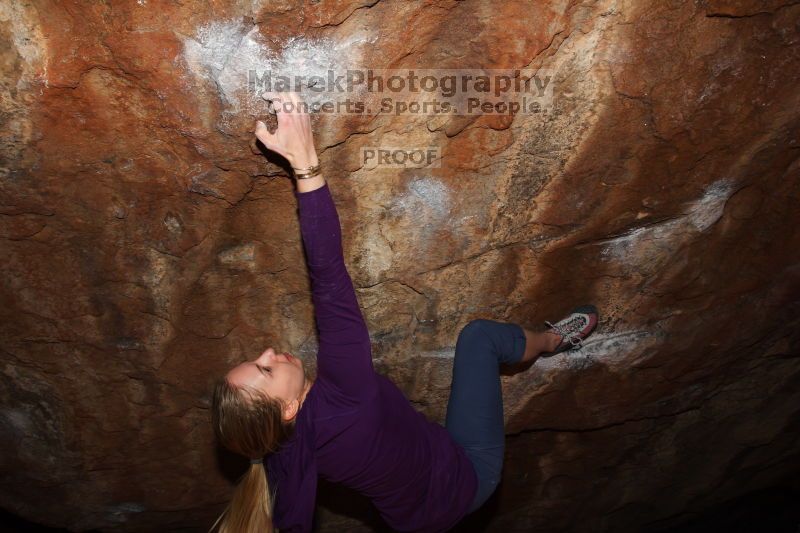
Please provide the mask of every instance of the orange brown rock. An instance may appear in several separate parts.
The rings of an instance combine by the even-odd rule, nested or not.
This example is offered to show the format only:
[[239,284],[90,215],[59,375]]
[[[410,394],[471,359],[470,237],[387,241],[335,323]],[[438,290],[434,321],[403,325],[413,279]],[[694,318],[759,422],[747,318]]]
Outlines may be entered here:
[[[164,3],[152,0],[41,2],[0,2],[0,232],[3,258],[0,317],[0,465],[0,507],[35,522],[77,530],[140,531],[207,529],[224,506],[245,463],[214,446],[208,409],[211,380],[272,344],[313,362],[316,351],[313,317],[291,183],[280,163],[252,147],[254,119],[264,117],[264,104],[246,94],[246,71],[266,64],[296,72],[353,66],[377,68],[553,69],[556,113],[545,116],[456,116],[316,115],[317,146],[343,220],[345,253],[373,338],[376,367],[396,381],[416,406],[433,420],[443,422],[456,334],[472,318],[511,320],[531,327],[560,317],[575,304],[593,302],[603,319],[592,342],[578,354],[558,356],[503,378],[508,434],[504,480],[484,511],[469,519],[493,531],[636,531],[678,523],[701,509],[798,474],[800,351],[800,178],[799,5],[781,1],[623,2],[429,1],[269,2]],[[325,485],[319,495],[320,531],[367,531],[381,528],[368,503]],[[364,169],[360,149],[381,146],[440,146],[443,165],[429,169]]]

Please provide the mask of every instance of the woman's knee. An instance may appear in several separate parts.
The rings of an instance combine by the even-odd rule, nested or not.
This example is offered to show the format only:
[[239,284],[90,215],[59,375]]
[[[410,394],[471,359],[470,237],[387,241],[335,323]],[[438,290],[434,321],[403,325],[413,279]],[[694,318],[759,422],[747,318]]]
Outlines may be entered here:
[[487,337],[486,328],[492,322],[486,319],[473,319],[462,328],[459,334],[459,341],[465,340],[468,341]]

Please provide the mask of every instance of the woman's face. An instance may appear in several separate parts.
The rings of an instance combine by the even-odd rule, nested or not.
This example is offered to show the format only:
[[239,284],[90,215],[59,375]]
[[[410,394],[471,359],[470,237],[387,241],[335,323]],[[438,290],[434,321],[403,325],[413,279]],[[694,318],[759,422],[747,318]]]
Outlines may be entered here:
[[294,417],[299,409],[311,384],[307,382],[301,358],[294,357],[287,353],[277,354],[270,346],[258,358],[239,364],[228,372],[226,379],[234,386],[247,386],[262,392],[271,398],[280,399],[288,404],[294,401],[298,403],[288,407],[284,414],[284,419],[288,421]]

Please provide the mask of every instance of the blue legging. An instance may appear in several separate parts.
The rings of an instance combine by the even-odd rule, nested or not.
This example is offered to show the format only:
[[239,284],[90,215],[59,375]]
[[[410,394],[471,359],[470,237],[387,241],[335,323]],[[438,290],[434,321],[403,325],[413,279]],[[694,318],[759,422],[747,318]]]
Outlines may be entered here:
[[499,369],[499,363],[515,363],[521,360],[525,351],[526,339],[522,327],[516,324],[482,319],[470,321],[459,333],[455,350],[452,383],[447,409],[445,427],[455,441],[464,448],[474,467],[478,478],[478,489],[468,513],[475,511],[491,496],[500,481],[504,455],[505,437],[503,403]]

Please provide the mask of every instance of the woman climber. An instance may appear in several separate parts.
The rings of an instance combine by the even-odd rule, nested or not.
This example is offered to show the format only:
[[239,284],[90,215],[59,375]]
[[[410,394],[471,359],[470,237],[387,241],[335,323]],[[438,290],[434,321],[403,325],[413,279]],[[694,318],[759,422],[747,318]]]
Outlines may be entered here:
[[444,427],[416,411],[395,384],[372,368],[370,338],[343,258],[340,223],[329,187],[319,169],[309,118],[296,93],[282,93],[271,100],[283,102],[276,132],[270,133],[264,123],[258,120],[255,135],[267,148],[285,157],[295,171],[300,227],[309,270],[319,343],[316,380],[308,379],[302,360],[269,347],[255,359],[239,364],[214,384],[212,414],[215,433],[225,447],[250,459],[250,467],[236,488],[231,503],[212,527],[221,532],[306,532],[311,530],[318,476],[352,488],[369,498],[386,523],[397,531],[435,532],[448,530],[490,498],[500,480],[504,453],[504,419],[499,364],[527,362],[577,348],[597,324],[597,310],[585,305],[543,332],[532,332],[516,324],[482,319],[471,320],[459,333],[456,344],[451,388]]

